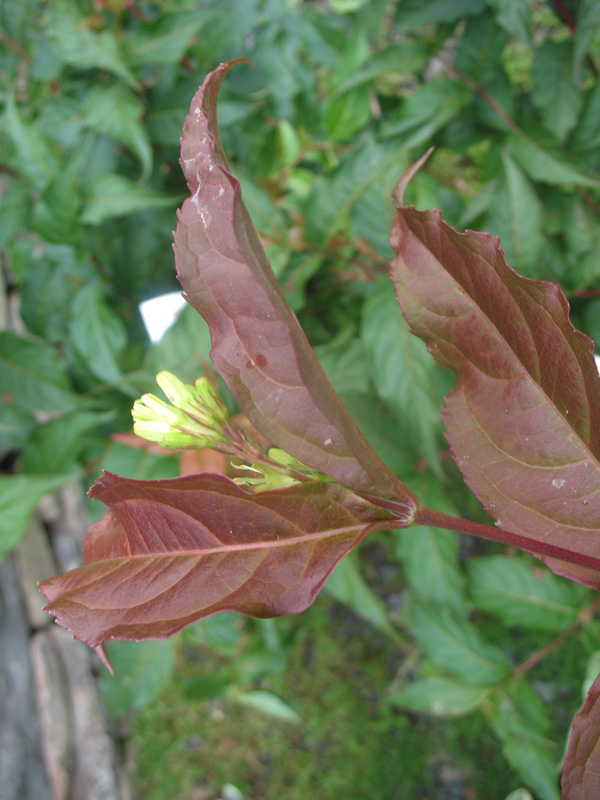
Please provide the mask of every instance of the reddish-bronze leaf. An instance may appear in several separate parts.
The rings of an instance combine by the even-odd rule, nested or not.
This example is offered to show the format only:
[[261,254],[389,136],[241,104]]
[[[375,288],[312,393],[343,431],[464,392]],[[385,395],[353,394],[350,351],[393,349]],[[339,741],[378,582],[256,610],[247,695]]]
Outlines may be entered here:
[[573,724],[567,752],[565,759],[562,780],[562,800],[596,800],[600,795],[600,674],[595,680],[589,691],[582,707],[576,716]]
[[[431,354],[458,374],[457,386],[444,401],[443,416],[453,455],[468,484],[502,528],[597,559],[600,555],[600,380],[593,356],[593,342],[570,325],[567,299],[556,284],[522,278],[507,266],[497,237],[484,233],[458,233],[444,222],[440,211],[420,211],[402,205],[402,194],[410,174],[402,179],[395,194],[398,209],[390,239],[397,256],[390,267],[398,299],[413,332],[426,341]],[[555,572],[600,589],[600,574],[595,570],[547,558],[543,559]]]
[[188,299],[209,324],[212,342],[212,359],[248,417],[262,434],[304,463],[354,490],[391,496],[407,503],[407,515],[418,506],[415,497],[385,466],[366,441],[343,406],[326,377],[280,289],[242,199],[239,181],[232,175],[220,142],[217,124],[217,95],[225,74],[235,62],[227,62],[209,74],[192,101],[190,113],[185,122],[181,144],[181,163],[192,196],[183,203],[175,236],[177,273]]
[[332,482],[310,482],[252,495],[224,476],[205,474],[159,481],[130,480],[105,472],[90,492],[111,507],[107,516],[89,530],[85,544],[86,565],[39,584],[49,601],[47,608],[73,635],[94,647],[108,639],[166,638],[194,621],[219,611],[233,609],[259,618],[300,612],[310,605],[339,560],[378,523],[385,524],[391,515]]

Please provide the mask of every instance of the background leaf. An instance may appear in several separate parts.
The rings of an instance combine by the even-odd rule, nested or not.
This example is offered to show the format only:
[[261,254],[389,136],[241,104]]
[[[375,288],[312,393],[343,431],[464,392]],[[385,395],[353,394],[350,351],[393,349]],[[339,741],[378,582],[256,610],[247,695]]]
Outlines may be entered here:
[[142,103],[126,85],[120,82],[97,86],[87,95],[83,110],[84,118],[90,126],[113,137],[131,150],[139,160],[142,166],[141,182],[148,178],[152,168],[152,151],[148,135],[141,121],[141,117],[144,109]]
[[590,599],[586,591],[547,572],[536,574],[536,568],[521,560],[500,556],[489,556],[470,560],[467,566],[469,581],[469,594],[476,607],[499,616],[508,624],[528,627],[539,630],[560,631],[574,623],[581,608]]
[[64,411],[76,408],[82,403],[79,397],[73,390],[65,366],[52,346],[40,340],[22,338],[11,332],[5,331],[0,333],[0,390],[25,408],[49,411],[59,410]]
[[173,199],[156,190],[146,186],[141,186],[120,175],[113,174],[99,176],[91,181],[87,186],[83,212],[81,217],[82,221],[89,224],[96,225],[108,219],[126,215],[146,209],[167,207],[173,205]]
[[349,553],[336,567],[329,577],[327,583],[327,591],[334,597],[348,606],[359,616],[370,622],[389,636],[393,637],[397,635],[389,621],[384,603],[378,598],[366,582],[360,573],[354,553]]
[[103,700],[113,715],[120,715],[132,710],[139,709],[151,703],[168,683],[174,671],[177,640],[171,639],[166,641],[118,642],[111,643],[107,650],[115,674],[109,676],[107,672],[102,673],[100,683]]
[[481,706],[489,694],[489,687],[462,683],[452,679],[431,677],[415,681],[389,696],[389,702],[402,708],[417,712],[421,712],[443,717],[458,716],[471,713]]
[[458,616],[447,608],[431,605],[416,599],[412,599],[408,611],[408,618],[417,640],[427,655],[437,664],[453,675],[470,684],[498,684],[508,675],[510,668],[506,656],[499,648],[488,642],[468,620]]
[[17,545],[25,533],[30,516],[43,497],[57,490],[74,479],[74,475],[4,475],[0,476],[0,559],[4,557],[11,549]]
[[94,283],[81,290],[73,307],[70,334],[73,345],[82,358],[86,361],[93,373],[101,379],[109,382],[118,380],[121,374],[117,359],[120,352],[126,344],[126,333],[122,322],[106,303],[103,296],[104,292],[100,284]]
[[559,800],[559,793],[556,779],[555,748],[545,737],[547,722],[539,699],[532,688],[523,681],[511,686],[508,692],[500,694],[494,699],[489,716],[492,726],[502,743],[502,747],[507,759],[525,778],[543,800]]
[[564,142],[568,134],[576,124],[582,104],[582,94],[573,77],[573,49],[569,42],[555,42],[547,41],[536,51],[532,65],[533,91],[533,99],[542,113],[547,126],[557,137],[560,142]]
[[542,209],[541,204],[529,181],[521,169],[507,153],[502,154],[503,167],[499,181],[495,188],[494,201],[486,218],[486,228],[499,236],[508,262],[518,271],[530,277],[538,277],[540,266],[539,262],[543,242],[542,233]]
[[370,294],[365,304],[361,334],[371,365],[375,382],[379,395],[390,405],[413,432],[413,442],[434,472],[441,474],[438,458],[440,450],[437,437],[440,430],[439,405],[436,401],[436,389],[433,374],[435,366],[427,356],[425,345],[409,332],[408,325],[402,317],[390,282],[386,280],[378,285]]

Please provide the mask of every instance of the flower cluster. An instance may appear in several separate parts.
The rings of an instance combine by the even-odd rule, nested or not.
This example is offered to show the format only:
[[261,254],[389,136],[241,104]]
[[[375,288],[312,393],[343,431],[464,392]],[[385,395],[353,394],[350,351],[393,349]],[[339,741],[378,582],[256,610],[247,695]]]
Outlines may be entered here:
[[220,444],[228,444],[235,433],[230,423],[228,412],[216,389],[206,377],[199,377],[194,386],[185,384],[169,372],[163,371],[158,374],[156,381],[171,403],[165,402],[152,394],[146,394],[133,404],[132,414],[134,421],[134,432],[139,436],[169,448],[188,449],[214,448]]
[[170,402],[166,402],[151,394],[144,394],[133,406],[134,432],[139,436],[169,448],[182,449],[212,448],[230,456],[240,458],[248,464],[235,464],[236,469],[246,471],[245,475],[233,479],[240,485],[250,487],[254,492],[283,488],[299,482],[311,480],[331,480],[328,476],[318,473],[277,447],[271,447],[266,454],[252,436],[230,420],[227,409],[216,389],[206,377],[199,378],[194,385],[185,384],[169,372],[163,371],[157,375],[156,380]]

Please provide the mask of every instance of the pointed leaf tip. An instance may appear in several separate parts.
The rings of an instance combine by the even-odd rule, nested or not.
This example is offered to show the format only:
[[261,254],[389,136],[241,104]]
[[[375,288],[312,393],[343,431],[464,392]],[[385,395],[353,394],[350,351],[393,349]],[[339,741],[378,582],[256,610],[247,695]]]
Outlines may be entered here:
[[102,643],[93,648],[104,666],[105,666],[114,678],[114,671],[109,659]]
[[408,185],[412,179],[428,159],[435,148],[432,146],[415,162],[407,170],[398,181],[392,192],[392,195],[396,208],[401,208],[404,204],[404,194]]
[[211,335],[211,358],[216,368],[255,427],[271,442],[313,469],[354,490],[392,497],[406,503],[414,510],[419,503],[413,493],[399,481],[374,452],[336,395],[288,304],[270,266],[260,240],[242,200],[240,183],[230,170],[220,139],[217,122],[218,91],[232,62],[227,62],[209,74],[193,99],[181,142],[181,164],[192,195],[183,202],[175,235],[176,272],[189,302],[207,322]]

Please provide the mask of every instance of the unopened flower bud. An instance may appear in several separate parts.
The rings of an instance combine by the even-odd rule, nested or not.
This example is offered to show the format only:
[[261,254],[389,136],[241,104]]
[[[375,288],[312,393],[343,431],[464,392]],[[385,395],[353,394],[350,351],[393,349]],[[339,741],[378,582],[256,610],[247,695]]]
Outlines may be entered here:
[[166,447],[181,449],[214,447],[220,442],[229,444],[226,410],[212,386],[209,393],[204,383],[194,387],[185,384],[169,372],[161,372],[157,377],[157,381],[173,405],[165,402],[151,394],[147,394],[134,403],[132,413],[134,420],[134,432],[141,437],[157,442]]
[[203,425],[217,432],[228,426],[229,418],[227,410],[217,391],[207,377],[198,378],[194,387],[184,383],[174,375],[166,371],[157,374],[157,382],[168,398],[175,407],[186,413]]
[[206,406],[212,410],[215,419],[220,420],[223,425],[229,424],[229,414],[223,401],[217,390],[209,379],[203,376],[197,379],[195,384],[199,395]]

